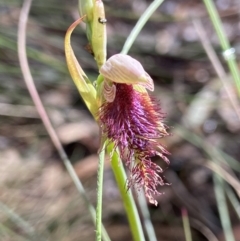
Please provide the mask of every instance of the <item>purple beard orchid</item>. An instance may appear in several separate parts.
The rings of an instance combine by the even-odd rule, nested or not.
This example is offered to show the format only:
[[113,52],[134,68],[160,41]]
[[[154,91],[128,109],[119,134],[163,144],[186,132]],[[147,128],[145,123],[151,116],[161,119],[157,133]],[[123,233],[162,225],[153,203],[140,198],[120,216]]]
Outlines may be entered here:
[[102,89],[104,99],[99,110],[98,117],[103,137],[108,139],[114,143],[115,149],[118,148],[121,159],[124,161],[130,172],[130,176],[128,180],[128,188],[133,186],[138,189],[143,188],[150,203],[157,205],[154,195],[160,194],[157,189],[158,185],[162,185],[166,184],[161,175],[164,170],[151,160],[152,157],[159,156],[169,164],[168,158],[164,155],[169,154],[167,150],[160,144],[159,139],[169,135],[163,122],[163,115],[159,103],[155,98],[148,95],[146,89],[153,91],[154,89],[153,81],[150,76],[146,73],[142,66],[138,61],[127,55],[121,54],[116,54],[107,60],[105,64],[100,69],[100,73],[104,78]]

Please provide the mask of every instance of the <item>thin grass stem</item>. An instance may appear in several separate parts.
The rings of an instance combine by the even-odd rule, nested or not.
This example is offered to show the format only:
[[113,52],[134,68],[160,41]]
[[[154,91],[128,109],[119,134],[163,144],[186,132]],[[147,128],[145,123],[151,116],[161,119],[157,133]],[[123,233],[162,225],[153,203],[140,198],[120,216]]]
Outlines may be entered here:
[[217,174],[224,180],[234,188],[240,199],[240,184],[238,180],[235,176],[233,172],[229,172],[232,170],[230,168],[227,172],[226,168],[220,167],[222,166],[218,164],[219,162],[219,160],[216,156],[216,159],[213,155],[212,158],[215,161],[208,162],[204,165],[207,167],[213,171],[213,172]]
[[125,42],[125,43],[122,49],[121,53],[126,54],[128,53],[131,47],[139,34],[144,26],[147,22],[151,16],[156,10],[163,2],[165,0],[156,0],[152,2],[139,19],[137,23],[133,29]]
[[0,209],[7,214],[8,217],[19,227],[27,234],[31,237],[35,236],[36,238],[35,230],[31,225],[22,218],[15,212],[7,206],[4,203],[0,202]]
[[233,235],[231,223],[228,210],[225,196],[223,187],[224,185],[223,179],[217,174],[214,173],[213,175],[214,185],[214,190],[216,198],[217,204],[221,222],[223,228],[226,241],[235,241],[234,235]]
[[188,215],[187,209],[186,208],[182,208],[181,210],[182,216],[183,226],[184,230],[185,238],[186,241],[192,241],[192,238],[190,226]]
[[174,130],[174,132],[182,138],[188,141],[194,145],[200,148],[210,157],[214,159],[216,159],[235,170],[239,172],[240,172],[240,165],[238,161],[229,155],[218,148],[208,144],[204,142],[202,138],[198,135],[192,132],[191,132],[182,126],[179,126],[179,125],[175,123],[174,126],[176,127]]
[[102,202],[103,184],[104,165],[105,155],[105,142],[99,154],[99,164],[98,171],[97,190],[97,198],[96,217],[96,241],[101,241],[102,233]]
[[[228,213],[226,201],[223,189],[224,180],[217,174],[221,174],[223,173],[219,171],[220,167],[223,172],[223,169],[215,163],[222,163],[220,162],[227,164],[226,160],[224,160],[225,157],[220,152],[217,148],[211,146],[211,148],[207,148],[207,145],[203,144],[201,138],[192,133],[190,138],[190,133],[186,133],[188,131],[179,127],[177,133],[179,134],[185,139],[191,142],[197,146],[202,148],[209,156],[212,159],[211,166],[215,165],[214,166],[213,172],[214,178],[214,188],[218,207],[221,221],[223,228],[226,241],[235,241],[232,231],[229,215]],[[235,186],[240,184],[234,179],[234,183],[231,181],[230,185],[235,184],[233,185],[237,190],[239,189]],[[229,174],[225,180],[229,181],[229,178],[233,179]],[[215,173],[217,170],[219,173]],[[225,176],[226,178],[226,174],[225,172]]]
[[0,223],[0,230],[1,240],[10,240],[9,238],[11,237],[11,241],[13,237],[17,239],[19,241],[36,241],[36,239],[31,239],[24,237],[21,235],[15,232],[6,226],[4,224]]
[[240,204],[238,199],[233,191],[227,183],[226,183],[224,187],[224,189],[228,198],[238,217],[240,220]]
[[228,81],[228,77],[211,43],[207,35],[203,25],[200,19],[193,19],[193,24],[199,36],[204,49],[208,56],[218,76],[222,83],[228,97],[239,120],[240,120],[240,113],[239,106],[237,98],[238,97],[234,95],[230,89],[230,84]]
[[204,235],[208,241],[219,241],[218,239],[211,229],[207,226],[197,219],[191,218],[191,226],[195,229],[202,233],[202,235]]
[[237,64],[235,60],[235,50],[231,47],[227,37],[224,31],[219,15],[215,6],[212,0],[203,0],[205,4],[207,10],[220,42],[221,47],[223,51],[223,55],[228,64],[229,69],[234,80],[236,85],[239,97],[240,97],[240,77],[238,68]]

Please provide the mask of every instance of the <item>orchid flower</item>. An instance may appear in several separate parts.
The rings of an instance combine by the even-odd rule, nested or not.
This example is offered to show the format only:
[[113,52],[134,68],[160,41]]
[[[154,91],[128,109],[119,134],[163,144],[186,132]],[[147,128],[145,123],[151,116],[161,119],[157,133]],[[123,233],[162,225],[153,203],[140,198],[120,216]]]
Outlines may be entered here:
[[163,117],[158,101],[154,98],[149,96],[146,90],[154,91],[154,86],[153,81],[150,76],[146,73],[141,64],[136,60],[128,55],[120,54],[116,54],[107,60],[105,64],[100,68],[99,72],[104,77],[102,92],[104,100],[101,106],[99,107],[98,118],[102,136],[113,142],[115,147],[119,150],[120,158],[123,160],[130,171],[130,176],[128,182],[128,188],[133,186],[139,189],[143,187],[146,196],[150,203],[157,205],[157,201],[154,199],[154,195],[159,194],[157,190],[158,185],[164,185],[165,183],[161,176],[162,170],[158,165],[151,160],[152,157],[159,156],[168,163],[168,158],[164,155],[168,153],[160,143],[159,139],[168,135],[165,125],[162,123]]
[[[94,55],[99,68],[99,77],[95,88],[82,69],[77,60],[72,49],[70,40],[72,31],[84,18],[84,16],[71,25],[68,30],[65,39],[65,48],[67,64],[71,75],[82,97],[88,108],[100,126],[101,134],[103,141],[111,141],[114,145],[114,151],[118,151],[121,159],[130,171],[130,176],[128,179],[128,188],[135,187],[138,189],[143,188],[150,203],[157,205],[154,195],[159,194],[158,186],[166,184],[161,176],[163,170],[155,163],[150,159],[155,156],[159,156],[168,163],[167,154],[169,154],[158,140],[169,135],[163,122],[163,115],[158,101],[153,97],[149,96],[147,90],[152,91],[154,90],[153,80],[144,69],[140,62],[128,55],[122,54],[118,54],[114,55],[105,61],[106,56],[103,51],[97,50],[105,48],[93,47],[97,45],[94,39],[98,39],[98,45],[105,46],[104,35],[100,30],[97,37],[93,34],[96,28],[92,22],[97,21],[100,26],[105,26],[98,20],[93,20],[95,15],[88,13],[89,17],[85,20],[89,27],[90,33],[88,37],[93,48]],[[98,17],[103,20],[105,17],[99,9],[102,1],[95,1],[93,9],[98,9]]]

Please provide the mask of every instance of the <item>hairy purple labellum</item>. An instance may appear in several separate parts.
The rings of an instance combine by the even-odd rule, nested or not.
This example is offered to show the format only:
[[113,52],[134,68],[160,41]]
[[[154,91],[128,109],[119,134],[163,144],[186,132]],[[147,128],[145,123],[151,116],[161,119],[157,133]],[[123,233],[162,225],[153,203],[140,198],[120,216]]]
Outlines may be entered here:
[[115,97],[112,102],[105,101],[100,108],[98,116],[100,125],[102,130],[102,135],[111,140],[119,150],[121,159],[125,162],[131,173],[128,183],[128,188],[134,186],[138,189],[142,187],[144,188],[146,196],[150,202],[156,205],[157,203],[153,196],[160,193],[156,190],[158,185],[164,185],[165,183],[161,176],[162,170],[159,166],[151,161],[151,158],[155,156],[159,156],[168,163],[169,162],[165,154],[169,154],[159,142],[159,139],[168,135],[165,127],[162,122],[163,116],[160,109],[159,103],[153,98],[149,97],[148,93],[136,91],[132,85],[119,83],[113,83],[115,86]]

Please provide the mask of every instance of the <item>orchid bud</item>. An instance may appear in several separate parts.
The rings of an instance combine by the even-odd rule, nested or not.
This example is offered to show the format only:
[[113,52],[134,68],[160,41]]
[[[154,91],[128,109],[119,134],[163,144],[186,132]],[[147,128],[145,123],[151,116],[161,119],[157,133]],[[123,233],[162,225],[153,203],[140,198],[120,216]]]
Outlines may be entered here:
[[82,21],[86,23],[86,34],[89,41],[91,42],[92,30],[91,21],[92,23],[93,15],[93,1],[91,0],[79,0],[79,5],[78,3],[80,15],[81,17],[85,16]]
[[91,43],[94,56],[95,59],[99,68],[105,63],[106,59],[106,23],[104,7],[103,2],[100,0],[94,0],[93,11],[92,30]]
[[86,31],[87,37],[90,43],[90,47],[99,68],[105,63],[106,59],[106,23],[104,6],[102,0],[79,0],[79,7],[80,15],[82,16],[86,16],[83,20],[86,24]]
[[82,18],[85,14],[87,18],[83,19],[83,22],[91,22],[93,17],[93,1],[91,0],[79,0],[79,5],[78,3],[80,15]]
[[133,58],[127,55],[121,54],[116,54],[107,60],[105,64],[101,67],[99,71],[107,81],[111,81],[117,83],[135,85],[139,85],[151,91],[155,90],[154,89],[154,85],[152,79],[144,69],[140,62]]

